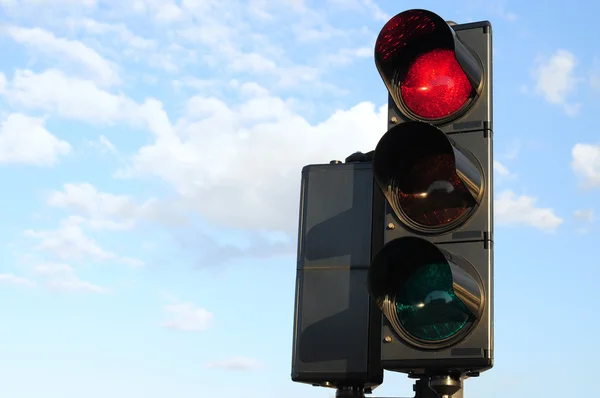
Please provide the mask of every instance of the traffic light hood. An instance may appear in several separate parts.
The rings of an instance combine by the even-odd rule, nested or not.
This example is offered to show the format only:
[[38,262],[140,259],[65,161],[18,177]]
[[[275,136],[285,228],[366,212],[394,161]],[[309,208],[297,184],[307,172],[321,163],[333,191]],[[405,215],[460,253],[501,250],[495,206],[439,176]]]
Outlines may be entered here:
[[415,120],[426,120],[438,123],[446,123],[468,109],[470,101],[481,94],[483,83],[483,70],[481,62],[473,53],[462,44],[451,27],[440,16],[427,10],[413,9],[398,14],[389,20],[378,35],[375,47],[375,62],[378,70],[396,105],[408,116]]

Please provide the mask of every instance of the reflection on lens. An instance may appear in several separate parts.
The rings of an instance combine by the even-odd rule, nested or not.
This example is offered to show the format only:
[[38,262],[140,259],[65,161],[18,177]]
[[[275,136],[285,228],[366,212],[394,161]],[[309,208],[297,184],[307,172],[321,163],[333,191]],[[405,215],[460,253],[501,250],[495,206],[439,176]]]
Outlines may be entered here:
[[448,181],[443,180],[439,180],[431,183],[427,190],[425,194],[426,197],[431,197],[437,194],[451,194],[454,190],[454,186]]
[[420,158],[407,168],[403,177],[395,187],[400,207],[408,218],[419,225],[442,227],[460,218],[475,206],[475,201],[456,173],[452,154],[441,154]]
[[395,304],[397,316],[400,324],[408,334],[422,340],[435,342],[449,338],[457,334],[469,323],[473,321],[474,316],[458,298],[453,291],[453,280],[450,268],[447,264],[429,264],[416,269],[413,274],[399,285]]

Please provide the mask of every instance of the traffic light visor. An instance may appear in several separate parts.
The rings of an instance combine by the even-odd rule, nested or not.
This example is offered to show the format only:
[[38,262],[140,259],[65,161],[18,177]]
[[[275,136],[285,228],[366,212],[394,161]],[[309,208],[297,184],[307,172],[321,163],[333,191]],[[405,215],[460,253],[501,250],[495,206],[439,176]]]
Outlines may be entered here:
[[397,333],[410,343],[423,348],[438,348],[447,344],[452,344],[466,335],[481,316],[484,298],[480,280],[473,268],[465,260],[452,257],[424,239],[412,237],[406,237],[389,242],[376,256],[369,272],[369,286],[371,294]]
[[483,73],[481,63],[458,39],[454,31],[441,17],[429,11],[416,9],[403,12],[390,19],[382,29],[377,39],[375,49],[375,61],[381,76],[397,106],[408,116],[416,120],[424,120],[436,123],[444,123],[456,117],[468,109],[469,105],[481,92]]
[[459,149],[453,141],[435,126],[422,122],[407,122],[393,127],[381,139],[376,148],[373,161],[373,167],[375,179],[399,219],[410,228],[423,233],[441,233],[451,229],[467,220],[480,201],[483,194],[483,183],[482,172],[476,160],[465,151]]

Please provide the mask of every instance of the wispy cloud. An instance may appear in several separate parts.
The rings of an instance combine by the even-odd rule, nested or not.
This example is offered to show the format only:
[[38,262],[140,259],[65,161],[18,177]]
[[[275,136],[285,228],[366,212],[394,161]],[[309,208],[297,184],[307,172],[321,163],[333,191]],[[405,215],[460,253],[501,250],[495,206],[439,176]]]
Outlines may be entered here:
[[5,284],[24,287],[30,287],[35,285],[35,282],[27,278],[19,276],[9,273],[0,273],[0,284]]
[[78,277],[74,268],[66,264],[56,263],[38,263],[33,270],[33,274],[43,279],[45,286],[51,290],[61,292],[66,292],[71,293],[75,292],[92,293],[97,293],[101,294],[110,292],[108,289],[83,280]]
[[542,57],[538,58],[533,73],[535,84],[534,91],[543,97],[548,103],[561,106],[568,115],[573,116],[577,114],[581,105],[579,102],[571,102],[571,97],[576,92],[578,85],[582,82],[582,78],[575,74],[575,70],[577,61],[573,53],[563,49],[559,49],[549,57]]
[[505,190],[498,195],[494,202],[495,214],[495,218],[498,224],[511,225],[520,225],[532,227],[547,232],[554,232],[564,221],[561,217],[557,216],[554,209],[546,207],[537,207],[537,198],[525,195],[518,195],[510,190]]
[[588,188],[600,187],[600,145],[596,145],[583,143],[577,143],[572,149],[571,153],[572,157],[571,166],[574,173],[580,180],[583,187]]
[[246,357],[234,357],[207,363],[205,366],[208,368],[213,368],[229,370],[240,371],[258,370],[263,368],[264,366],[261,362],[255,359]]
[[111,85],[118,84],[120,80],[118,68],[113,62],[109,61],[103,57],[97,52],[79,41],[66,39],[55,36],[52,32],[39,28],[26,28],[15,26],[5,26],[3,30],[8,36],[19,43],[27,45],[33,51],[52,58],[56,61],[62,64],[66,61],[77,67],[76,71],[84,75],[88,75],[99,84],[104,85]]
[[594,213],[593,209],[580,209],[573,212],[573,214],[574,218],[580,221],[589,223],[590,222],[594,221]]
[[178,302],[170,304],[164,306],[164,310],[166,314],[167,318],[163,325],[165,328],[188,332],[201,332],[206,330],[212,326],[213,320],[213,314],[204,308],[200,307],[195,304],[188,302]]
[[6,119],[1,122],[0,129],[0,164],[5,163],[9,163],[26,164],[38,166],[52,166],[58,163],[60,157],[64,156],[72,152],[72,146],[67,142],[58,138],[45,128],[45,119],[41,118],[33,117],[18,113],[8,114]]

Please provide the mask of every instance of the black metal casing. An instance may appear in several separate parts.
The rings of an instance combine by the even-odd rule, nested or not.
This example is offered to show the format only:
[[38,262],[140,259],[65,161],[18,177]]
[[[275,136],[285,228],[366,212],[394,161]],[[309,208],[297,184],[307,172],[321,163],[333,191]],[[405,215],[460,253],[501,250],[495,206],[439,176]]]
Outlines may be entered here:
[[[452,26],[458,37],[466,47],[472,49],[482,63],[484,84],[480,95],[471,108],[461,117],[449,124],[435,126],[442,130],[462,151],[467,151],[478,161],[483,173],[484,191],[482,199],[474,213],[464,224],[448,232],[437,235],[424,235],[405,226],[398,218],[382,194],[380,198],[374,201],[374,217],[378,217],[377,212],[385,219],[384,225],[393,224],[395,228],[383,228],[383,242],[387,243],[395,239],[410,236],[416,236],[428,240],[447,252],[461,257],[473,266],[482,281],[485,300],[483,314],[471,332],[461,341],[450,347],[437,350],[422,350],[403,342],[395,332],[387,319],[383,316],[382,343],[382,362],[384,369],[412,374],[416,376],[449,371],[464,374],[480,372],[493,367],[493,183],[492,106],[492,45],[491,24],[486,21]],[[389,100],[389,128],[401,123],[413,120],[400,111],[390,95]]]
[[[492,42],[491,23],[484,21],[451,26],[458,38],[481,62],[484,83],[478,97],[467,111],[451,123],[434,125],[446,134],[453,144],[478,161],[482,174],[484,192],[476,209],[466,222],[449,232],[433,235],[426,235],[404,226],[392,209],[378,185],[373,181],[372,162],[305,166],[302,173],[292,366],[292,381],[327,387],[358,386],[368,392],[383,382],[383,369],[407,373],[417,376],[440,373],[476,374],[493,366],[493,221]],[[421,349],[402,341],[369,294],[368,277],[372,260],[385,243],[410,235],[428,240],[452,256],[459,256],[472,266],[479,277],[485,297],[483,311],[473,329],[461,340],[449,347],[435,350]],[[389,95],[389,128],[413,119],[401,111]]]
[[376,220],[380,225],[374,225],[371,212],[374,188],[370,163],[348,163],[344,164],[310,165],[303,168],[302,174],[295,313],[292,364],[292,380],[319,386],[359,386],[369,390],[382,383],[383,379],[380,348],[381,314],[370,298],[367,287],[367,276],[372,253],[371,229],[382,230],[383,219]]

